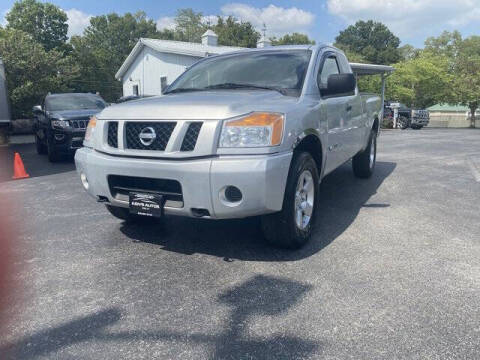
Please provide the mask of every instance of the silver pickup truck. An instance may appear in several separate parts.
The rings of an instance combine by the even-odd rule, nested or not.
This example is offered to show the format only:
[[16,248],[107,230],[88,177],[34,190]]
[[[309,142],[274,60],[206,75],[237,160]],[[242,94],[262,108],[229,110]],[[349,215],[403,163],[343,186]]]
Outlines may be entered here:
[[[334,47],[324,45],[276,47],[247,50],[203,59],[184,72],[163,95],[111,106],[92,118],[88,126],[83,148],[76,152],[75,163],[84,188],[115,216],[126,221],[134,221],[142,216],[160,217],[170,215],[222,219],[260,216],[266,240],[275,245],[288,248],[300,248],[310,238],[315,219],[321,178],[352,158],[354,175],[367,179],[374,172],[376,157],[376,142],[384,101],[377,95],[361,95],[356,86],[356,75],[344,54]],[[360,73],[382,73],[385,69],[371,65],[355,64]]]

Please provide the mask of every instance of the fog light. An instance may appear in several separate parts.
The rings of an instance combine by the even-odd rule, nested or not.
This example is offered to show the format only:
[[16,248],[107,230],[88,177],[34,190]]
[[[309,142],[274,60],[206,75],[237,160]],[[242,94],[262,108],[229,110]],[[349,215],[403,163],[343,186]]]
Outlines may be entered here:
[[85,174],[83,173],[82,172],[80,176],[82,184],[86,191],[87,189],[88,191],[89,185],[88,180]]
[[225,187],[221,190],[219,195],[220,199],[224,205],[229,206],[236,206],[240,204],[242,200],[243,196],[241,192],[237,187],[233,186],[230,185]]

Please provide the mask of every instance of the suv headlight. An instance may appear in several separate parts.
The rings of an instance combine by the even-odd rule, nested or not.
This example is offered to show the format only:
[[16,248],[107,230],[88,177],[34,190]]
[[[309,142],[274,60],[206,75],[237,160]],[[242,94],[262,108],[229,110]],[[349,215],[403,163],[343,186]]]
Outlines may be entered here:
[[53,128],[62,128],[60,129],[66,128],[70,126],[69,121],[65,120],[52,119],[51,122],[52,129]]
[[92,116],[89,121],[86,129],[84,141],[88,142],[89,141],[92,139],[94,133],[95,127],[96,129],[97,120],[95,116]]
[[259,112],[254,112],[239,118],[224,121],[220,138],[219,147],[223,148],[246,147],[266,147],[279,145],[282,141],[284,125],[284,115],[279,113]]

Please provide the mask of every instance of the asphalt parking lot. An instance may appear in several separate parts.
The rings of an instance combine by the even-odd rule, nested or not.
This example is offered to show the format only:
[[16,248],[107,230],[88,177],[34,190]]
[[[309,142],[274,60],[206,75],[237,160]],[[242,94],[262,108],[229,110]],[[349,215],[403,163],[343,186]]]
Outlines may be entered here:
[[33,144],[1,150],[8,155],[13,150],[20,151],[31,179],[10,181],[5,158],[0,196],[15,195],[17,207],[0,211],[20,229],[15,257],[22,270],[16,275],[21,288],[11,295],[11,321],[5,336],[0,338],[0,358],[13,359],[353,359],[480,359],[480,130],[425,129],[418,131],[384,131],[380,137],[376,173],[369,181],[353,178],[350,164],[345,164],[322,182],[319,219],[313,240],[300,251],[291,252],[270,248],[264,244],[255,219],[216,222],[169,217],[165,224],[126,224],[114,218],[83,191],[70,159],[54,165],[35,154]]

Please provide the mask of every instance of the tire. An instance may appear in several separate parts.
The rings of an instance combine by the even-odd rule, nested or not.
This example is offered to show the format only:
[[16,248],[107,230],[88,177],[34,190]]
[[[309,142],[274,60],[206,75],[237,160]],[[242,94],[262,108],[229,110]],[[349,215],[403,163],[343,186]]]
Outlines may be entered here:
[[48,160],[53,163],[56,162],[60,161],[60,157],[58,153],[56,152],[52,142],[48,137],[47,142],[47,150]]
[[375,168],[376,160],[376,142],[377,136],[376,132],[372,129],[369,139],[367,147],[361,152],[354,156],[352,163],[354,175],[359,178],[369,178],[373,173]]
[[403,116],[400,116],[397,121],[397,128],[399,128],[403,130],[408,128],[410,126],[410,122],[409,119]]
[[158,220],[160,219],[151,217],[135,215],[130,213],[128,208],[119,207],[110,205],[106,205],[107,210],[115,217],[119,219],[129,223],[142,222],[148,223],[153,222],[158,222]]
[[[267,242],[273,246],[290,249],[296,249],[300,248],[306,244],[310,238],[315,221],[319,189],[319,172],[315,161],[309,153],[305,152],[294,152],[287,181],[282,209],[279,213],[262,216],[261,221],[261,225],[264,236]],[[302,192],[298,192],[301,187]],[[303,204],[304,208],[300,208]]]
[[37,134],[36,133],[35,138],[36,148],[37,154],[41,155],[46,154],[47,150],[45,144],[42,143],[40,138],[39,138]]

